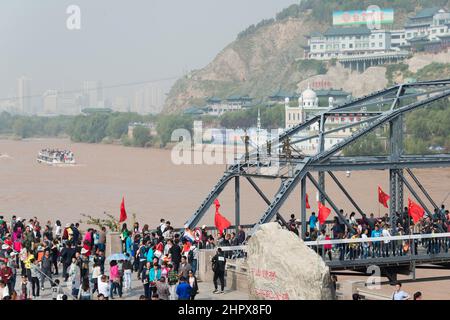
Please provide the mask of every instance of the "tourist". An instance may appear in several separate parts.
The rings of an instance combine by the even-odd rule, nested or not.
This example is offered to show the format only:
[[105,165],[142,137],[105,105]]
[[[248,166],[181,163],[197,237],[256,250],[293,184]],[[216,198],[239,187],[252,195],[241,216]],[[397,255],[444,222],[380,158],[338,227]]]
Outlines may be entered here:
[[82,284],[79,289],[78,294],[77,296],[78,300],[91,300],[92,298],[92,296],[88,280],[84,279]]
[[150,271],[152,267],[151,264],[151,262],[146,262],[146,263],[141,273],[141,280],[143,284],[144,291],[144,295],[149,298],[150,296]]
[[99,249],[94,256],[94,263],[98,264],[100,266],[100,270],[101,274],[105,274],[105,259],[104,250]]
[[17,276],[17,271],[18,267],[17,260],[17,252],[12,251],[9,255],[9,258],[6,264],[6,266],[10,268],[12,276],[9,278],[9,287],[12,292],[15,287]]
[[[225,274],[226,259],[221,248],[218,248],[216,255],[212,258],[212,269],[214,273],[213,280],[214,285],[215,289],[212,293],[216,293],[224,294],[225,280],[224,278]],[[218,285],[217,280],[220,280],[221,288],[220,293],[218,290]]]
[[178,295],[178,300],[189,300],[191,299],[191,295],[192,289],[190,285],[185,281],[187,281],[185,277],[181,277],[178,285],[176,291],[177,297]]
[[366,241],[362,242],[362,258],[367,260],[369,252],[369,247],[370,245],[368,241],[367,242],[369,229],[365,229],[361,236],[361,238],[365,240]]
[[56,220],[55,225],[55,240],[59,240],[61,239],[62,231],[62,227],[61,222],[60,220]]
[[98,297],[100,301],[100,295],[102,299],[109,299],[110,291],[110,287],[109,280],[107,276],[103,274],[102,276],[98,277],[98,285],[97,283],[98,291]]
[[59,241],[56,239],[53,240],[50,250],[51,252],[51,260],[53,267],[54,270],[53,275],[57,276],[59,275],[58,264],[58,259],[60,254]]
[[62,289],[60,285],[60,281],[59,279],[55,279],[52,283],[51,281],[52,300],[57,300],[58,296],[63,293]]
[[93,285],[92,293],[95,293],[97,290],[98,292],[98,278],[102,276],[101,268],[98,262],[94,262],[94,264],[91,275],[91,282]]
[[110,264],[110,284],[111,282],[110,291],[110,296],[109,294],[110,299],[114,299],[114,294],[118,294],[121,299],[122,295],[122,291],[121,278],[117,261],[111,261]]
[[150,289],[149,287],[150,293],[152,293],[156,292],[156,285],[157,281],[159,281],[161,277],[161,271],[158,264],[157,263],[153,263],[153,265],[151,269],[150,268],[149,279],[149,283]]
[[[385,257],[389,257],[390,245],[390,240],[384,240],[382,244],[383,245],[382,252],[382,256]],[[391,237],[391,235],[389,231],[389,225],[386,223],[385,223],[382,229],[382,237]]]
[[8,287],[6,283],[4,281],[0,280],[0,300],[4,300],[5,298],[10,296],[10,292]]
[[68,269],[68,275],[69,283],[68,287],[70,288],[72,296],[75,298],[78,296],[78,293],[81,282],[81,271],[76,257],[72,257],[72,262],[70,265]]
[[[381,245],[379,240],[371,240],[372,242],[372,258],[379,257],[381,256],[381,252],[380,247]],[[379,226],[377,223],[371,233],[371,238],[377,238],[381,237],[382,233],[379,228]]]
[[69,276],[68,271],[67,271],[70,266],[75,255],[75,249],[73,249],[71,243],[67,242],[61,251],[61,261],[63,265],[63,277],[66,282]]
[[97,246],[100,251],[105,251],[106,243],[106,227],[103,226],[99,232],[98,231],[99,235],[98,242]]
[[392,295],[392,300],[408,300],[410,297],[407,293],[402,290],[401,291],[402,284],[399,282],[398,281],[395,285],[395,290]]
[[199,287],[198,289],[198,284],[197,279],[192,270],[190,270],[188,276],[188,282],[192,289],[191,291],[191,295],[190,300],[195,300],[195,297],[198,293]]
[[131,258],[129,253],[124,254],[126,255],[128,259],[125,260],[122,265],[123,271],[123,284],[125,291],[131,291],[132,277],[132,271],[133,267],[131,262],[130,260]]
[[188,262],[186,256],[182,256],[181,259],[181,263],[178,271],[178,275],[181,279],[181,277],[187,278],[189,273],[192,269],[191,265]]
[[40,264],[41,270],[41,289],[43,292],[45,288],[44,286],[45,280],[48,280],[51,287],[52,279],[52,271],[51,273],[52,265],[52,259],[50,255],[50,251],[46,250],[42,259],[41,260]]
[[130,233],[127,228],[127,224],[125,223],[123,223],[120,235],[121,242],[122,248],[122,252],[126,252],[126,240]]
[[178,275],[176,271],[174,270],[173,265],[174,264],[170,263],[168,265],[169,270],[168,275],[168,282],[170,294],[170,300],[177,300],[176,291],[176,289],[178,281]]
[[170,249],[169,250],[169,257],[170,257],[175,271],[178,272],[179,267],[181,260],[181,249],[179,245],[179,239],[175,239],[173,243],[171,239],[170,241],[172,245]]
[[30,260],[30,273],[31,277],[32,293],[33,299],[35,299],[40,296],[39,277],[40,277],[39,268],[38,266],[39,262],[33,258],[31,259]]
[[161,277],[156,283],[156,292],[160,298],[160,300],[169,300],[170,293],[170,289],[168,283],[167,285],[166,278],[162,276]]

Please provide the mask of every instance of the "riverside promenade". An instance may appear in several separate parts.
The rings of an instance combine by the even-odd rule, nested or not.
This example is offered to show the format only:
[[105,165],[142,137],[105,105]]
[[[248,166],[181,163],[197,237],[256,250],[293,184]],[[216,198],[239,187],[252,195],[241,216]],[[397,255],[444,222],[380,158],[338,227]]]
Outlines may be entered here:
[[[198,284],[199,288],[199,292],[197,295],[195,300],[246,300],[249,298],[247,293],[242,292],[225,288],[225,294],[213,294],[214,286],[212,282],[203,282],[199,281]],[[121,299],[118,295],[115,295],[113,300],[139,300],[139,298],[144,292],[143,286],[141,281],[137,279],[137,273],[132,273],[132,286],[131,291],[124,291]],[[44,292],[41,289],[40,296],[37,300],[52,300],[52,293],[47,280],[46,282]],[[61,275],[52,279],[59,279],[61,283],[61,288],[68,297],[68,300],[74,300],[70,294],[70,289],[64,281]],[[20,276],[16,283],[16,288],[17,292],[20,292]],[[97,292],[93,296],[93,300],[97,300]]]

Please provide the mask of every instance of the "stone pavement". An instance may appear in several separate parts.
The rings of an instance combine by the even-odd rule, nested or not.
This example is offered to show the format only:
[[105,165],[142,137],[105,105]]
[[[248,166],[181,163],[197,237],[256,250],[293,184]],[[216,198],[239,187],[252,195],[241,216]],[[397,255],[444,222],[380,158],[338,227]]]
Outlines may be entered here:
[[[207,283],[198,281],[199,293],[196,297],[196,300],[244,300],[248,299],[248,294],[238,291],[226,289],[224,294],[213,294],[212,292],[214,289],[213,283]],[[144,293],[144,290],[141,281],[137,279],[137,273],[132,273],[132,287],[130,292],[124,291],[122,298],[118,298],[118,294],[114,296],[114,300],[138,300],[140,296]],[[51,300],[51,291],[49,282],[46,279],[45,284],[45,288],[43,292],[41,289],[40,297],[35,300]],[[63,292],[69,296],[69,300],[73,300],[70,294],[70,290],[60,275],[53,279],[59,279],[62,285],[61,285]],[[20,293],[20,273],[16,282],[16,291]],[[94,294],[94,300],[96,300],[96,294]]]

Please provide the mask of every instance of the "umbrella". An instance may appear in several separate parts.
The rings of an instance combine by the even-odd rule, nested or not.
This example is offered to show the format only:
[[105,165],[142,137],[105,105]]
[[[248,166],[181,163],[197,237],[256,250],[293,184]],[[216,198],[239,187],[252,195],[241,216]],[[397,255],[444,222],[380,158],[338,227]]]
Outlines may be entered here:
[[121,253],[117,253],[110,255],[107,259],[107,261],[120,260],[129,260],[129,256],[128,258],[125,254]]

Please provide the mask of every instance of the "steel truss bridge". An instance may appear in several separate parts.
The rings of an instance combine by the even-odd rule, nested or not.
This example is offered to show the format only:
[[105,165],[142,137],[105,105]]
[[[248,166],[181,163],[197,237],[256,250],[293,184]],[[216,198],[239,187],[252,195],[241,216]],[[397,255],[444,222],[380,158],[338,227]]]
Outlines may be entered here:
[[[427,213],[431,213],[439,207],[413,172],[415,168],[437,168],[450,166],[450,154],[410,155],[404,153],[404,141],[405,133],[404,118],[407,113],[421,108],[434,107],[438,101],[448,103],[450,95],[450,79],[401,84],[364,96],[331,108],[319,114],[314,115],[302,123],[286,130],[264,146],[260,146],[239,159],[227,169],[196,211],[186,223],[190,229],[196,227],[213,202],[221,193],[230,181],[234,179],[235,197],[235,225],[240,225],[240,184],[242,179],[247,180],[266,203],[267,207],[250,232],[252,234],[263,224],[275,219],[287,228],[287,224],[280,210],[295,188],[300,185],[300,197],[304,200],[306,196],[306,181],[309,180],[319,193],[320,201],[329,205],[340,220],[349,226],[348,222],[326,190],[326,177],[330,177],[360,215],[365,214],[360,206],[338,179],[334,173],[338,171],[389,170],[389,190],[390,196],[389,211],[391,222],[396,212],[400,212],[404,206],[404,190],[405,186]],[[363,139],[370,133],[377,133],[382,128],[388,132],[387,142],[390,150],[387,155],[357,156],[344,156],[342,150],[348,146]],[[267,196],[256,183],[255,179],[269,179],[281,181],[279,189],[273,197]],[[334,133],[352,128],[352,134],[333,145],[326,146],[325,139]],[[301,151],[301,144],[312,139],[318,139],[318,151],[313,155],[307,155]],[[302,235],[306,233],[307,222],[305,201],[300,200]],[[354,117],[359,121],[330,126],[331,119],[337,117]],[[399,257],[390,261],[395,264]],[[317,172],[318,180],[312,175]]]

